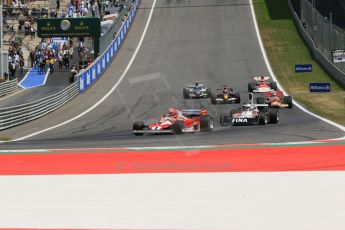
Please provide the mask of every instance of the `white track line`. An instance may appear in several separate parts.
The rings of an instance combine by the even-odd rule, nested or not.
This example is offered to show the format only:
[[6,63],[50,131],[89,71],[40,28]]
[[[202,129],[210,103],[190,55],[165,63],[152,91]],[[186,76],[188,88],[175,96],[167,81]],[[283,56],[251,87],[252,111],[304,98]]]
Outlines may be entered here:
[[23,88],[21,85],[21,81],[22,82],[26,79],[30,72],[33,67],[31,67],[24,77],[18,84],[21,88],[25,89],[27,88]]
[[122,81],[126,75],[134,61],[136,57],[141,46],[148,29],[154,10],[155,5],[157,0],[154,0],[152,5],[151,8],[150,13],[143,32],[139,42],[134,53],[129,62],[126,68],[114,86],[96,103],[88,109],[76,116],[68,120],[54,126],[38,131],[22,137],[13,140],[9,142],[11,142],[24,140],[29,138],[43,133],[60,127],[78,119],[85,115],[93,110],[109,97],[116,89]]
[[[265,51],[259,30],[256,18],[253,4],[252,0],[249,0],[250,5],[251,7],[251,11],[257,37],[260,47],[263,57],[269,72],[272,77],[273,80],[277,82],[278,87],[287,95],[286,91],[283,88],[280,84],[272,70],[271,66],[268,60],[267,55]],[[336,127],[345,132],[345,127],[332,121],[318,115],[309,111],[297,102],[298,101],[293,100],[293,103],[300,109],[304,112],[327,123]],[[334,139],[332,140],[341,140],[345,139],[345,134],[343,137]]]

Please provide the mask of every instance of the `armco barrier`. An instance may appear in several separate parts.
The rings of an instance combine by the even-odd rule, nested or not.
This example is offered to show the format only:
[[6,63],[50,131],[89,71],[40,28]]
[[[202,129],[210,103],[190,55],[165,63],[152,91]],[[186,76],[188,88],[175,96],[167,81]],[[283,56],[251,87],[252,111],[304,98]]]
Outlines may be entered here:
[[17,90],[18,86],[18,82],[17,78],[15,79],[10,81],[6,81],[0,84],[0,96],[3,96],[11,93]]
[[83,93],[87,89],[101,76],[104,71],[108,66],[116,55],[120,48],[128,32],[130,25],[131,25],[136,14],[137,8],[139,4],[139,0],[135,0],[131,9],[129,12],[128,17],[124,22],[121,27],[115,38],[108,47],[95,61],[78,76],[79,82],[79,93]]
[[4,108],[0,108],[0,130],[2,130],[19,125],[24,123],[41,117],[57,109],[78,95],[78,84],[76,81],[75,83],[62,90],[58,92],[41,99],[31,102],[19,105]]
[[303,38],[308,46],[313,55],[315,59],[319,61],[321,65],[325,68],[330,75],[345,87],[345,74],[339,69],[320,52],[316,47],[314,42],[311,37],[307,34],[292,5],[291,0],[288,0],[289,7],[294,20],[300,34]]
[[129,11],[129,15],[122,26],[118,35],[101,55],[87,69],[77,76],[79,80],[66,88],[58,92],[41,99],[27,103],[10,107],[0,108],[0,130],[2,130],[16,126],[41,117],[59,108],[90,87],[101,75],[115,56],[121,45],[135,16],[137,8],[139,4],[139,0],[135,0],[131,10]]

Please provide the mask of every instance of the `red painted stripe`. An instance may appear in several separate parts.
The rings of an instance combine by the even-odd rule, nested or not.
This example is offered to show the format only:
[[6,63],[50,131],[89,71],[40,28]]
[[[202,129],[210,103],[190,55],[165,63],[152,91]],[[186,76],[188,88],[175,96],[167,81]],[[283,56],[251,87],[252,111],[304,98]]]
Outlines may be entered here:
[[128,173],[171,173],[194,172],[254,172],[277,171],[313,171],[336,170],[345,170],[345,145],[332,145],[330,146],[304,146],[261,148],[221,149],[189,150],[169,151],[105,152],[94,152],[76,153],[68,152],[64,153],[38,154],[16,154],[0,155],[0,175],[6,175],[77,174],[105,174]]

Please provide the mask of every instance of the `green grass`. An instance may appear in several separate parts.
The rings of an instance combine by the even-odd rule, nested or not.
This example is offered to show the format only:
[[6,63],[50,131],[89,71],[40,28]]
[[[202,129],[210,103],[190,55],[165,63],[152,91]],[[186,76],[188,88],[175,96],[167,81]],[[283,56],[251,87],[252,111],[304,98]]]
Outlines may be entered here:
[[[253,0],[257,20],[259,27],[261,36],[271,65],[275,74],[284,88],[300,103],[311,111],[345,126],[345,92],[324,70],[313,58],[311,54],[303,40],[299,35],[289,10],[287,0]],[[331,82],[331,93],[309,93],[309,82]],[[313,64],[313,72],[309,73],[300,73],[296,74],[294,68],[295,64]]]
[[9,137],[0,137],[0,141],[9,141],[13,139]]

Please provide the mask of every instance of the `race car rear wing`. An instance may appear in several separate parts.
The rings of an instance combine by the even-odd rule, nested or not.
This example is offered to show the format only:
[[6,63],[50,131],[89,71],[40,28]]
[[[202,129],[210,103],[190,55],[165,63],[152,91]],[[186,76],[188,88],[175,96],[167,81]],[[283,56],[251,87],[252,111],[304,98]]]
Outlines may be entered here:
[[[256,81],[258,81],[262,80],[261,77],[261,76],[257,76],[252,78]],[[271,78],[268,76],[264,76],[263,80],[266,81],[267,81]]]
[[263,93],[275,91],[273,90],[269,87],[265,87],[267,88],[259,88],[253,89],[253,93]]
[[206,116],[208,113],[209,112],[205,109],[186,109],[181,111],[182,113],[182,115],[187,116]]
[[268,107],[268,104],[253,104],[258,108],[264,108]]

